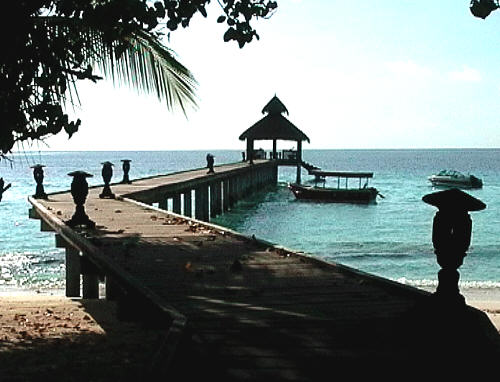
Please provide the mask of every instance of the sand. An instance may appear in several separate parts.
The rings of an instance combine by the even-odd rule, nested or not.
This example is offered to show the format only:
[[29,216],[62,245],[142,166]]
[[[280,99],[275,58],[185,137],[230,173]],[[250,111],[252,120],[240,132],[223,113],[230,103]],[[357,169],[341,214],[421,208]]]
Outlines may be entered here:
[[483,311],[486,313],[493,324],[497,329],[500,333],[500,294],[498,289],[464,289],[460,292],[465,296],[467,304]]
[[[51,295],[34,295],[25,293],[10,296],[0,295],[0,381],[106,381],[110,380],[119,381],[148,380],[147,375],[152,357],[163,339],[164,332],[146,328],[136,323],[129,323],[118,320],[116,313],[116,303],[104,300],[80,300]],[[474,291],[461,291],[465,296],[468,304],[486,312],[496,328],[500,331],[500,295],[495,291]]]
[[119,321],[116,316],[116,305],[112,302],[104,300],[73,300],[60,296],[34,295],[18,295],[16,296],[0,296],[0,381],[104,381],[143,380],[148,370],[151,358],[162,340],[164,332],[148,329],[138,324]]

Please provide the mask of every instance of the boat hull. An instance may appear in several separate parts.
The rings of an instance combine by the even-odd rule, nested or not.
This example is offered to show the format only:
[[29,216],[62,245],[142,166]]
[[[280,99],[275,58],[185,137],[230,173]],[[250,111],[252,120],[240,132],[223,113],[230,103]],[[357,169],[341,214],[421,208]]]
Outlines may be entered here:
[[330,188],[316,187],[304,186],[297,184],[289,184],[288,187],[297,199],[302,200],[307,200],[324,202],[345,203],[374,203],[378,192],[375,188],[370,187],[359,189],[352,189]]
[[433,186],[438,187],[461,188],[469,189],[474,188],[482,188],[482,182],[480,179],[470,176],[472,177],[457,178],[441,176],[434,176],[429,177],[429,180]]

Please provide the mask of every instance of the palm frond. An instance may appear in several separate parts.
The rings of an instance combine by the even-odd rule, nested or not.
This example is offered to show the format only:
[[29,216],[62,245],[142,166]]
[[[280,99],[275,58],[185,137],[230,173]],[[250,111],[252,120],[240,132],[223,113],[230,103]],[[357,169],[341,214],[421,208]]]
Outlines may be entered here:
[[166,47],[154,36],[144,31],[140,30],[125,36],[119,40],[109,40],[109,35],[94,26],[85,25],[81,20],[55,17],[40,17],[41,24],[48,28],[48,34],[59,39],[63,37],[80,45],[82,58],[75,58],[74,62],[61,62],[73,84],[75,73],[72,68],[75,62],[86,65],[97,66],[104,76],[110,79],[116,84],[123,84],[142,92],[149,94],[155,94],[161,102],[165,102],[169,110],[181,109],[186,116],[187,109],[197,109],[196,91],[197,87],[197,81],[187,68],[178,61],[173,50]]

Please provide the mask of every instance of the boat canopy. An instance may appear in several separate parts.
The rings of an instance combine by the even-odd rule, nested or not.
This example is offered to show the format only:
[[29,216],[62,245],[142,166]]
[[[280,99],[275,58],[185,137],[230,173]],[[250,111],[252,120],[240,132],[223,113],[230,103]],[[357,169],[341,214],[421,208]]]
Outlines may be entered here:
[[318,177],[326,177],[330,176],[334,177],[351,178],[372,178],[374,173],[370,172],[358,172],[336,171],[327,171],[317,170],[313,170],[309,173]]

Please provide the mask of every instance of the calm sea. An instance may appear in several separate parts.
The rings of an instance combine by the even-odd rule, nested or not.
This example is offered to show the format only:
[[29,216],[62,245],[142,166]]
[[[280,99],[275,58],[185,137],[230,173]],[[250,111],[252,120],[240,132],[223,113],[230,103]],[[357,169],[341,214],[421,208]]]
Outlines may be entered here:
[[[375,176],[371,182],[385,198],[379,198],[376,205],[329,204],[297,201],[286,187],[286,183],[295,180],[295,168],[280,168],[279,185],[262,191],[239,203],[230,212],[215,219],[214,223],[328,260],[344,264],[375,274],[419,287],[428,287],[436,284],[437,267],[431,241],[432,220],[436,209],[421,202],[422,196],[434,191],[427,179],[429,175],[442,169],[454,169],[483,178],[484,188],[467,192],[487,203],[487,210],[472,213],[473,227],[472,243],[464,264],[460,269],[462,285],[475,288],[500,288],[500,149],[444,149],[440,150],[309,150],[304,152],[304,159],[326,170],[373,171]],[[30,166],[37,163],[45,164],[45,189],[47,193],[69,189],[71,178],[66,173],[82,169],[95,175],[89,179],[89,184],[102,184],[101,161],[115,162],[115,181],[121,179],[121,159],[131,159],[131,179],[195,168],[204,167],[207,151],[171,151],[167,152],[49,152],[16,154],[11,157],[12,162],[0,161],[0,177],[12,185],[0,203],[0,291],[19,289],[36,290],[55,289],[64,287],[64,251],[55,248],[54,234],[40,232],[39,222],[28,218],[27,196],[35,192],[35,184]],[[241,151],[214,151],[216,164],[235,162],[241,159]],[[303,183],[311,178],[303,171]]]

